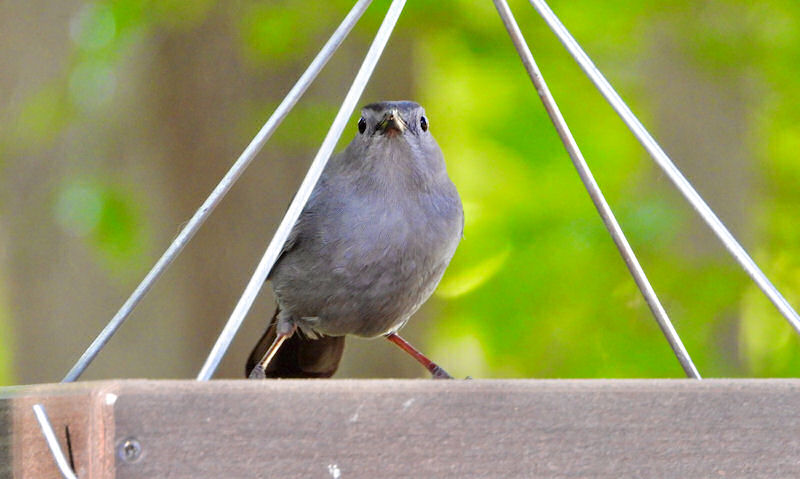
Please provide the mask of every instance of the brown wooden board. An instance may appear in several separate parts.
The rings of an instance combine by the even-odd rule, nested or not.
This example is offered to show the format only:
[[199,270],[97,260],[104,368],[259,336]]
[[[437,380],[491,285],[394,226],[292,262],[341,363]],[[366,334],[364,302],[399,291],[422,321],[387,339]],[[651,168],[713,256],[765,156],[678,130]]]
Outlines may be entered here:
[[70,441],[75,468],[80,478],[96,477],[100,478],[113,477],[115,464],[106,451],[111,450],[114,431],[113,406],[109,401],[120,382],[97,382],[57,385],[51,384],[0,388],[0,424],[4,427],[0,441],[0,477],[29,478],[54,478],[61,477],[31,407],[40,402],[45,408],[62,449],[67,453],[66,426],[69,426]]
[[[800,477],[800,380],[457,380],[453,381],[407,380],[216,381],[208,382],[127,380],[1,389],[2,411],[12,428],[3,440],[10,448],[10,465],[0,468],[2,477],[59,477],[29,406],[42,400],[63,443],[63,426],[69,423],[77,471],[80,478],[318,477],[331,478],[433,477],[437,478],[510,477]],[[139,458],[129,463],[120,458],[116,449],[129,437],[142,446]]]

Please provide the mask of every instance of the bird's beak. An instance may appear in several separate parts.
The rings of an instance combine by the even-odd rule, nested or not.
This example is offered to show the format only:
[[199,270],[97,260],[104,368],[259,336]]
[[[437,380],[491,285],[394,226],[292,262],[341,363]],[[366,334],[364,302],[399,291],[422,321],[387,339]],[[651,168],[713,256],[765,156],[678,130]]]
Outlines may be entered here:
[[378,129],[382,131],[385,134],[403,133],[406,129],[407,125],[400,115],[397,109],[393,109],[387,114],[386,114],[382,122],[378,125]]

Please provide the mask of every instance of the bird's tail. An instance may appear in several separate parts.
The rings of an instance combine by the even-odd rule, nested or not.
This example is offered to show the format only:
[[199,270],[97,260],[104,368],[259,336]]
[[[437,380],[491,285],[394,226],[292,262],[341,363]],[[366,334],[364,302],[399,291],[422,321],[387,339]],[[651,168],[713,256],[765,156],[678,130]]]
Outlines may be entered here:
[[[343,353],[345,337],[322,336],[317,339],[308,338],[298,329],[292,336],[285,341],[267,367],[265,373],[267,378],[329,378],[336,372]],[[249,356],[246,367],[246,375],[249,376],[251,371],[262,358],[276,337],[276,328],[278,311],[277,309],[265,332]]]

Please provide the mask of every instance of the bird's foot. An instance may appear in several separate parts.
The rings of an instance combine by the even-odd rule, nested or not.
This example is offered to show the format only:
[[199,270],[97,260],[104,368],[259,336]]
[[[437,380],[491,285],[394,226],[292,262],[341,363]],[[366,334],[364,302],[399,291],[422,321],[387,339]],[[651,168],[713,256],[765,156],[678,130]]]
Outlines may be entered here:
[[248,379],[266,379],[265,371],[263,367],[259,364],[257,364],[251,371],[248,377]]
[[433,379],[455,379],[440,366],[434,364],[430,370]]

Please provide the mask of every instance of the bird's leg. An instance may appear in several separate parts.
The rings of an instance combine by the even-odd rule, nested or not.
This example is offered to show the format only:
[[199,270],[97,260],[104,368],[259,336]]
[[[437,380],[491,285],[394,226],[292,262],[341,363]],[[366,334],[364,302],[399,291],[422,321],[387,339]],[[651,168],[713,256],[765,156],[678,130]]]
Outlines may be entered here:
[[410,355],[425,367],[432,375],[434,379],[454,379],[445,370],[432,361],[406,341],[395,333],[391,333],[385,336],[387,339],[395,344]]
[[265,379],[266,377],[265,371],[268,365],[277,353],[284,341],[292,336],[297,329],[296,325],[287,321],[282,321],[279,316],[277,327],[276,325],[276,337],[260,361],[254,366],[249,375],[249,379]]

